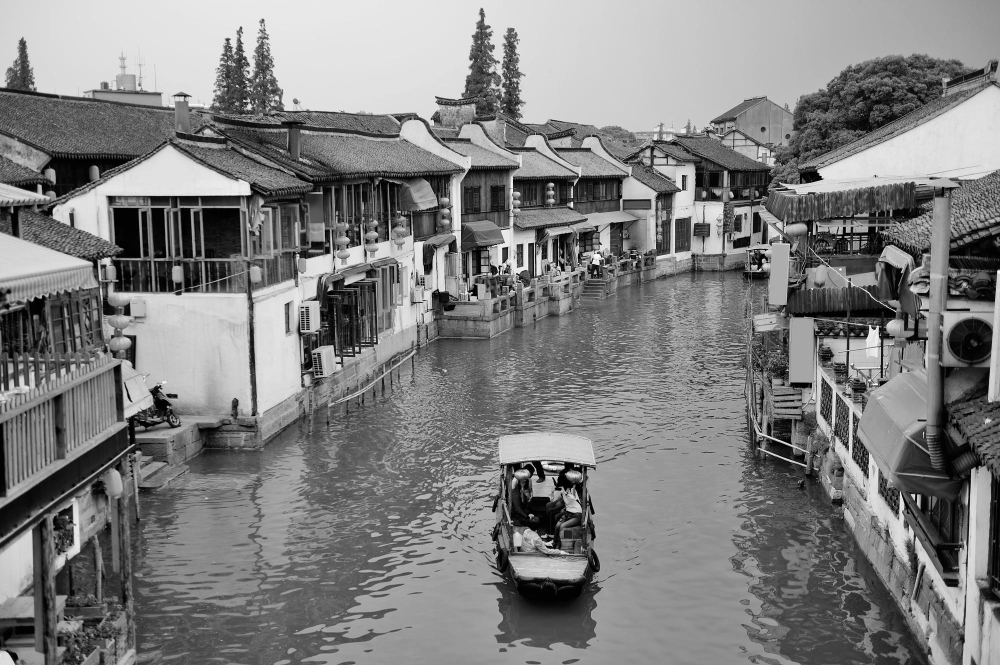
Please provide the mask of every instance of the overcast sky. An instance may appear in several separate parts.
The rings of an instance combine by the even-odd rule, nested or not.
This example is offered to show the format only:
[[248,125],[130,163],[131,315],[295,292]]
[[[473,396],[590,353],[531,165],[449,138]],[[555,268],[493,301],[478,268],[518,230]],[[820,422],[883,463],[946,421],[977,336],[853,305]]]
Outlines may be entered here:
[[481,3],[494,33],[495,57],[502,59],[503,33],[511,26],[519,32],[525,121],[542,122],[550,118],[644,130],[661,121],[681,128],[688,119],[699,126],[747,97],[763,95],[794,108],[795,99],[824,85],[847,65],[880,55],[921,53],[960,60],[975,68],[1000,55],[996,34],[1000,19],[1000,0],[838,0],[678,2],[674,0],[578,0],[568,3],[543,0],[488,0],[483,2],[387,0],[375,1],[172,0],[167,3],[55,0],[43,4],[0,0],[0,64],[5,69],[16,56],[16,39],[25,36],[39,91],[76,95],[116,76],[120,51],[127,54],[131,74],[140,50],[145,63],[143,88],[171,95],[180,89],[209,104],[223,40],[241,26],[251,62],[260,17],[266,19],[277,76],[288,109],[296,97],[306,109],[433,114],[434,96],[459,97],[463,90],[472,35]]

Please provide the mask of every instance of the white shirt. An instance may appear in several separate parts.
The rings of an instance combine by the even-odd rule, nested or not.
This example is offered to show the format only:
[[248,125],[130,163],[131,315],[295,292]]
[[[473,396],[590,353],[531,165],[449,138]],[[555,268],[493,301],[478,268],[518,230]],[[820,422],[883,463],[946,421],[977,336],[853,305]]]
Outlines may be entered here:
[[577,514],[582,514],[583,511],[580,500],[575,487],[563,489],[563,499],[566,512]]
[[601,265],[602,261],[601,255],[596,251],[592,253],[591,260],[591,265]]

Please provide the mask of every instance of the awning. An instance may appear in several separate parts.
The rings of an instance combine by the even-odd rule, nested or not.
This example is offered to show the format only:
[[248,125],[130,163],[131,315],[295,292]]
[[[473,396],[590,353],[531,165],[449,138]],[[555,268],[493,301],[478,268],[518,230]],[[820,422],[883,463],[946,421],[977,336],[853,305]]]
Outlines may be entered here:
[[881,472],[899,491],[929,495],[950,500],[957,498],[963,481],[950,479],[948,475],[934,469],[931,463],[925,439],[927,408],[926,396],[927,392],[926,375],[922,372],[906,372],[895,377],[883,386],[873,391],[858,426],[857,435],[875,460]]
[[770,212],[786,223],[847,217],[884,211],[916,208],[918,196],[930,193],[935,189],[957,187],[951,180],[925,177],[891,177],[858,178],[834,180],[797,184],[782,184],[769,192],[765,205]]
[[575,223],[570,225],[570,227],[574,232],[579,233],[584,233],[591,232],[596,230],[596,225],[588,219],[584,221]]
[[371,262],[369,267],[372,269],[376,269],[384,266],[393,265],[398,265],[398,262],[396,258],[388,257],[384,257]]
[[438,199],[429,183],[424,178],[415,178],[401,182],[399,203],[402,210],[410,212],[430,209],[438,206]]
[[440,247],[448,245],[456,240],[455,234],[451,233],[445,233],[432,236],[424,241],[424,247]]
[[338,274],[345,278],[349,277],[353,275],[367,273],[373,267],[368,263],[365,263],[343,268]]
[[51,201],[48,197],[38,194],[10,185],[4,183],[0,183],[0,206],[6,207],[11,206],[27,206],[39,204],[43,205]]
[[129,418],[154,405],[154,400],[145,383],[143,375],[134,369],[129,361],[123,360],[121,366],[123,389],[124,417]]
[[542,240],[549,238],[567,234],[571,234],[575,231],[569,226],[562,226],[558,227],[554,227],[546,228],[542,236]]
[[613,212],[595,213],[587,214],[587,220],[598,227],[614,223],[630,223],[636,221],[636,216],[632,214],[632,211],[611,211]]
[[6,297],[8,302],[13,303],[39,298],[52,294],[80,289],[98,288],[94,275],[94,269],[91,263],[23,240],[0,232],[0,285],[0,291],[10,290]]
[[462,251],[468,251],[476,248],[493,246],[504,243],[504,239],[500,228],[492,222],[484,220],[482,221],[467,222],[462,224]]
[[761,219],[770,227],[787,243],[792,244],[792,239],[786,235],[783,231],[784,224],[780,220],[765,209],[761,209],[759,212]]
[[519,435],[507,435],[500,437],[498,454],[500,464],[504,465],[522,462],[544,460],[573,463],[589,467],[596,467],[596,460],[591,440],[581,436],[568,434],[539,432]]

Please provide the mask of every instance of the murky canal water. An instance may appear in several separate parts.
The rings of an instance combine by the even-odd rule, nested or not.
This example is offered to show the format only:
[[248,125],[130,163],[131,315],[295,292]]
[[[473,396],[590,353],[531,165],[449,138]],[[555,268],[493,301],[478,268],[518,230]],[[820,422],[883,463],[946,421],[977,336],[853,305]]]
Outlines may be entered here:
[[[298,424],[259,454],[207,453],[192,461],[190,472],[156,494],[143,496],[144,517],[136,562],[140,660],[149,663],[653,663],[923,663],[898,611],[856,552],[843,524],[816,485],[799,488],[800,470],[757,459],[747,451],[740,360],[744,284],[737,274],[681,276],[623,290],[611,300],[487,341],[441,341],[423,350],[384,397],[329,423]],[[592,481],[602,570],[586,595],[568,606],[535,605],[518,597],[493,568],[490,507],[496,471],[496,438],[503,433],[531,429],[567,430],[593,438],[600,463]]]

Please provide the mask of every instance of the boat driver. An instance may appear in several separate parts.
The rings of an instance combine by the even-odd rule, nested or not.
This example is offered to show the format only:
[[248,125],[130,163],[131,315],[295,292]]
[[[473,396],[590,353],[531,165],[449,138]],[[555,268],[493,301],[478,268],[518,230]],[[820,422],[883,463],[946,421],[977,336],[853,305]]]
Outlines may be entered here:
[[511,518],[514,526],[531,527],[537,526],[540,518],[529,512],[530,503],[533,496],[533,490],[531,480],[534,470],[533,466],[528,464],[524,467],[513,472],[516,484],[512,491],[512,501]]

